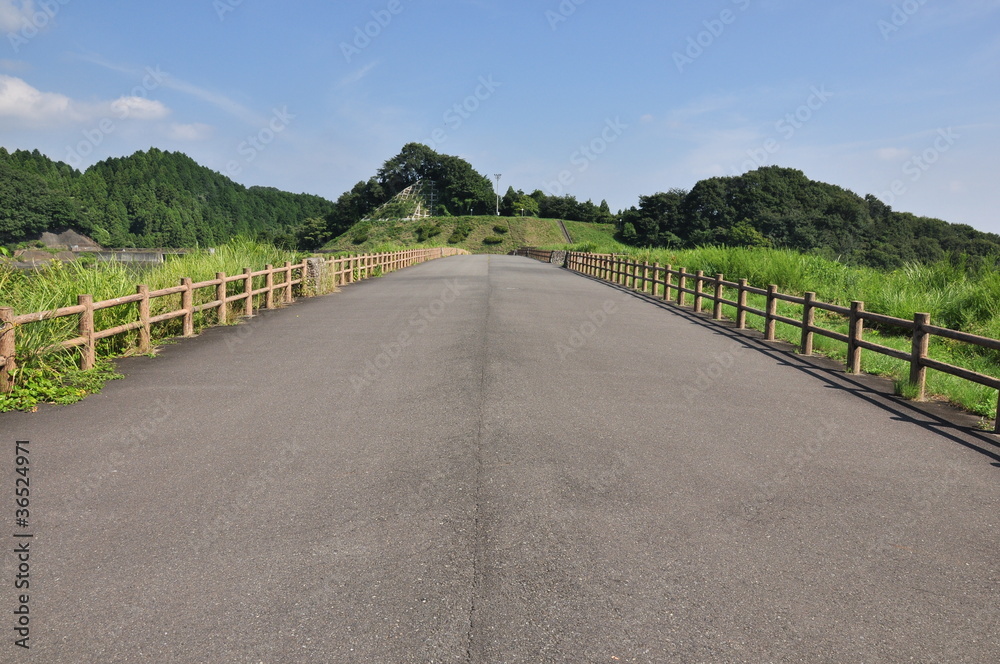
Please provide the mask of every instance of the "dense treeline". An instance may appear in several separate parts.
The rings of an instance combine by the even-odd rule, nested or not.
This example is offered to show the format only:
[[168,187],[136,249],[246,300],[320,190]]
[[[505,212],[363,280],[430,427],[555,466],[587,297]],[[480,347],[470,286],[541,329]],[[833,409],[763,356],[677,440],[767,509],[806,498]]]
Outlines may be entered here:
[[605,200],[596,206],[591,200],[581,202],[571,195],[556,196],[546,194],[538,189],[529,194],[509,187],[500,204],[500,211],[502,216],[530,216],[548,219],[559,219],[592,223],[615,223],[615,218]]
[[247,188],[214,171],[199,165],[186,155],[151,149],[128,157],[107,159],[81,173],[62,162],[54,162],[35,150],[10,153],[0,147],[0,243],[14,244],[36,236],[43,231],[70,228],[88,235],[103,246],[126,247],[187,247],[216,245],[236,236],[257,237],[285,244],[293,244],[295,231],[309,218],[326,218],[333,210],[332,202],[317,196],[289,193],[262,187]]
[[[245,187],[183,155],[155,149],[101,162],[81,172],[34,151],[0,152],[0,244],[14,244],[36,236],[42,231],[71,228],[89,235],[103,246],[187,247],[219,244],[235,236],[254,237],[286,246],[315,249],[352,228],[412,184],[423,180],[432,212],[439,216],[495,214],[497,203],[492,182],[459,157],[439,154],[423,144],[409,143],[366,181],[361,181],[333,202],[314,195],[286,193],[272,188]],[[966,256],[976,259],[1000,255],[1000,236],[961,225],[895,211],[871,195],[864,198],[837,186],[810,180],[799,170],[771,166],[734,177],[717,177],[698,182],[690,191],[675,189],[640,197],[638,206],[613,214],[606,203],[581,202],[572,196],[551,196],[538,189],[529,194],[509,187],[500,202],[500,214],[616,224],[621,241],[636,246],[683,248],[710,245],[779,247],[814,253],[853,264],[891,269],[912,261],[927,263]]]
[[1000,235],[977,231],[972,227],[895,211],[871,195],[861,197],[840,187],[810,180],[801,171],[778,167],[765,167],[740,176],[712,178],[698,182],[690,191],[676,189],[641,197],[638,205],[620,213],[617,220],[620,238],[625,243],[640,246],[681,248],[711,245],[779,247],[814,253],[849,263],[885,269],[895,268],[909,262],[927,263],[964,256],[979,258],[1000,256]]

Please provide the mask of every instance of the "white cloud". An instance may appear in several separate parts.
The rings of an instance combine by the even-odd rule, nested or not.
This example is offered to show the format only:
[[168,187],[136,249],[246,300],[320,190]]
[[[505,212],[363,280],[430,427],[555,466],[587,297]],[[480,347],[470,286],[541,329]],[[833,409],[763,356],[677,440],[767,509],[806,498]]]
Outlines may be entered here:
[[167,117],[172,112],[163,103],[141,97],[130,96],[111,101],[85,102],[74,100],[64,94],[39,91],[21,78],[0,74],[0,117],[5,120],[4,124],[27,129],[47,129],[91,123],[107,118],[113,120],[158,120]]
[[19,124],[32,127],[44,127],[86,120],[88,116],[77,108],[69,97],[60,94],[42,92],[31,86],[22,79],[0,74],[0,117],[11,118]]
[[25,21],[29,21],[36,11],[33,0],[0,0],[0,30],[7,32],[19,30],[23,27]]
[[206,140],[212,136],[214,129],[209,125],[201,123],[183,124],[174,123],[170,125],[169,132],[170,137],[176,140],[185,141],[201,141]]
[[170,110],[161,102],[147,99],[142,97],[131,96],[120,98],[111,103],[111,109],[119,119],[129,118],[143,120],[149,120],[162,119],[170,114]]

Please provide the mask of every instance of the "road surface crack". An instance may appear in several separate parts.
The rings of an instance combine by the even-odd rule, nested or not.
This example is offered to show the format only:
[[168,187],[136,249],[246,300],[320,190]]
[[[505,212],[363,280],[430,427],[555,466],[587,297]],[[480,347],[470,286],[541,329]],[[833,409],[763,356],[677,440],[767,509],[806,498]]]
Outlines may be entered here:
[[490,264],[488,260],[486,279],[486,314],[483,318],[480,359],[480,374],[478,418],[474,452],[475,456],[476,472],[474,494],[473,553],[472,585],[470,591],[468,630],[466,642],[466,651],[467,661],[471,663],[477,661],[476,651],[477,641],[477,613],[480,608],[479,601],[482,595],[483,573],[482,569],[485,546],[485,531],[483,521],[482,492],[484,471],[483,454],[483,440],[486,430],[486,407],[488,356],[488,336],[492,310],[491,303]]

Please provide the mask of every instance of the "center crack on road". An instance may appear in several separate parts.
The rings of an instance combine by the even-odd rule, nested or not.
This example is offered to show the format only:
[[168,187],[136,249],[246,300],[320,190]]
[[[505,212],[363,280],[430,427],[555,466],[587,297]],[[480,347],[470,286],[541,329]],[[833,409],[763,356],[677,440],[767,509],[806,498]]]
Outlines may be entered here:
[[485,433],[487,371],[488,367],[488,341],[490,321],[492,312],[491,299],[491,265],[488,260],[486,274],[486,292],[485,296],[486,310],[481,329],[481,336],[479,400],[475,449],[476,470],[474,496],[473,553],[472,585],[470,591],[468,630],[466,641],[466,658],[469,663],[476,661],[474,650],[477,629],[476,616],[482,585],[482,566],[485,544],[485,533],[483,529],[482,488],[484,471],[483,456],[483,440]]

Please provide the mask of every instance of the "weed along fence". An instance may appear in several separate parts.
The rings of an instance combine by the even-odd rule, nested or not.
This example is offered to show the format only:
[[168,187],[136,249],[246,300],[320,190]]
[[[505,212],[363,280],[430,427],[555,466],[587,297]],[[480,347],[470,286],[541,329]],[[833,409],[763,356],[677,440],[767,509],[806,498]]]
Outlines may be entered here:
[[[292,302],[295,296],[312,296],[332,291],[337,287],[435,259],[468,252],[453,247],[348,256],[330,259],[311,258],[294,265],[287,261],[283,267],[266,266],[263,270],[244,269],[243,274],[233,275],[218,272],[214,279],[196,283],[185,277],[178,286],[152,291],[145,285],[136,285],[136,294],[97,302],[88,294],[79,294],[77,304],[53,310],[15,315],[12,308],[0,308],[0,389],[8,391],[13,387],[18,355],[18,331],[22,326],[76,317],[76,336],[33,350],[31,354],[43,354],[64,350],[79,349],[81,370],[95,367],[98,341],[133,332],[138,332],[138,351],[145,353],[151,349],[153,326],[173,321],[180,321],[180,335],[194,336],[196,316],[214,312],[214,318],[206,317],[198,321],[204,324],[227,324],[233,315],[252,316],[255,310],[270,309]],[[99,330],[100,312],[116,312],[115,321],[130,320]]]
[[[849,308],[818,301],[814,292],[807,292],[801,297],[780,293],[774,284],[765,289],[750,286],[745,279],[727,281],[722,274],[707,276],[701,271],[689,272],[685,269],[631,261],[622,256],[569,252],[566,258],[566,268],[686,306],[690,295],[694,311],[700,313],[710,306],[714,320],[722,320],[724,306],[734,310],[737,327],[745,330],[748,314],[763,318],[765,340],[774,341],[776,324],[783,323],[801,329],[800,353],[812,356],[815,334],[847,344],[847,371],[860,374],[862,351],[867,350],[907,362],[910,366],[909,381],[918,401],[925,398],[927,369],[931,369],[995,389],[1000,390],[1000,379],[929,358],[930,337],[936,336],[1000,352],[1000,340],[993,339],[932,325],[929,314],[918,313],[910,320],[865,311],[864,302],[854,301]],[[866,323],[906,331],[912,338],[911,350],[907,352],[881,345],[865,339]],[[847,321],[848,334],[816,326],[817,310],[829,312]],[[801,319],[778,314],[779,301],[801,306]],[[518,250],[515,254],[549,262],[554,252]],[[765,304],[763,309],[748,306],[748,295],[763,296]],[[993,430],[1000,434],[1000,415]]]

